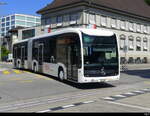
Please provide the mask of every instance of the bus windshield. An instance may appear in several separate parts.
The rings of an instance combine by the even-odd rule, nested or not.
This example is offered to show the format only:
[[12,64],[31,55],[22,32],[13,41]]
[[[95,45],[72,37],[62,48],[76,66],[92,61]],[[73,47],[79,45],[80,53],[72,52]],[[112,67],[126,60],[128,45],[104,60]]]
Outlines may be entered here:
[[84,68],[89,70],[90,69],[96,70],[98,67],[98,70],[101,70],[102,68],[106,70],[107,69],[114,69],[114,70],[118,69],[118,63],[119,63],[118,59],[118,55],[117,44],[116,37],[115,35],[111,36],[93,36],[85,34],[83,34],[83,47],[84,63]]

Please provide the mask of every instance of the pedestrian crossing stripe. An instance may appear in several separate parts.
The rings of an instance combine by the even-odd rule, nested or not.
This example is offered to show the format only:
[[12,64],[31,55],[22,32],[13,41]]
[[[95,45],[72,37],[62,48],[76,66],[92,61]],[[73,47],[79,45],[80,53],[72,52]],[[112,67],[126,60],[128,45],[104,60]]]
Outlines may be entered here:
[[125,93],[118,95],[111,96],[107,97],[102,98],[107,101],[115,101],[127,98],[134,96],[142,95],[143,94],[150,93],[150,88],[145,88],[147,89],[137,90],[139,91],[134,91],[126,93]]

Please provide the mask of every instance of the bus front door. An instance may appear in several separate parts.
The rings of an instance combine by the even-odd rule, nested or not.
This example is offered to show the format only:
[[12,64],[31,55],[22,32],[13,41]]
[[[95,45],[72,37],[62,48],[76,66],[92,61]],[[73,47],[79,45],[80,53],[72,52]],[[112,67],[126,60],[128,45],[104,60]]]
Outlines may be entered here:
[[77,75],[78,77],[77,68],[77,64],[75,62],[74,50],[74,46],[69,46],[67,50],[67,73],[68,71],[67,75],[68,79],[73,81],[77,81]]

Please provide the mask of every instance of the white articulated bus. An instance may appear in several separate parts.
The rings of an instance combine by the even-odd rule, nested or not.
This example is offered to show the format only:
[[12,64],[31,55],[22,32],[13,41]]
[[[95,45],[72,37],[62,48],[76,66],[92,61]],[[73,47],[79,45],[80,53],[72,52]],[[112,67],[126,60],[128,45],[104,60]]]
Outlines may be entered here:
[[23,40],[13,45],[13,63],[15,68],[22,69],[27,69],[35,71],[33,72],[38,72],[54,76],[59,78],[62,80],[67,80],[79,83],[105,82],[115,80],[119,80],[120,76],[120,62],[118,44],[117,40],[116,35],[112,32],[96,29],[71,28],[64,29],[40,36],[32,38],[27,40]]

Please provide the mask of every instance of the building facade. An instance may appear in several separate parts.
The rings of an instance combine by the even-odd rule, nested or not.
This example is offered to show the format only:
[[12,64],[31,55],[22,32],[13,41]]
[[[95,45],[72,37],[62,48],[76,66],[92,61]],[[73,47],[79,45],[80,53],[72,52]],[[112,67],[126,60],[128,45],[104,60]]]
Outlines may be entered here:
[[4,16],[0,18],[0,31],[1,29],[0,33],[1,31],[0,35],[3,36],[4,36],[8,35],[8,31],[11,29],[18,27],[31,27],[36,26],[41,24],[41,18],[36,16],[29,15],[23,14],[11,14],[13,15]]
[[42,25],[47,25],[52,30],[54,30],[69,27],[95,28],[101,29],[108,30],[115,32],[118,38],[119,44],[120,42],[120,47],[121,63],[126,63],[124,62],[131,63],[150,63],[150,10],[150,6],[147,5],[144,0],[136,0],[136,4],[135,5],[135,1],[129,0],[78,0],[64,0],[66,1],[58,0],[54,0],[53,2],[37,12],[38,13],[42,15],[41,19]]

